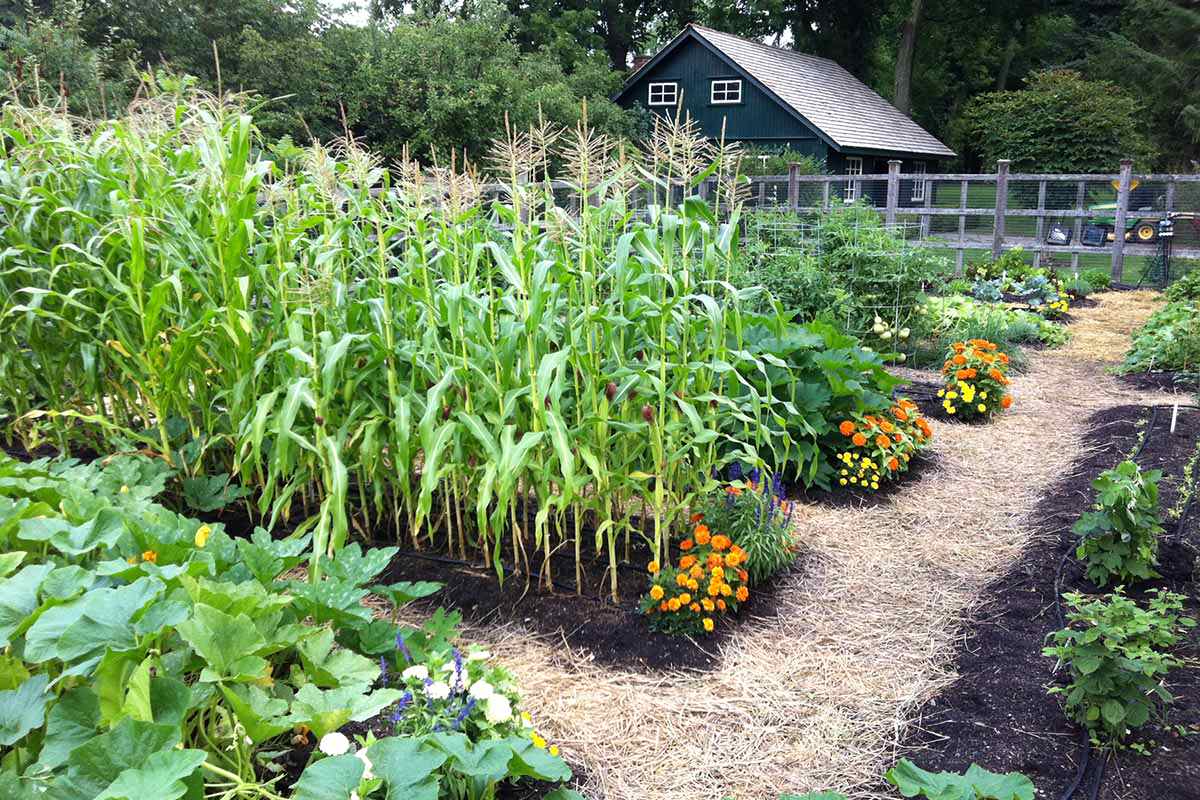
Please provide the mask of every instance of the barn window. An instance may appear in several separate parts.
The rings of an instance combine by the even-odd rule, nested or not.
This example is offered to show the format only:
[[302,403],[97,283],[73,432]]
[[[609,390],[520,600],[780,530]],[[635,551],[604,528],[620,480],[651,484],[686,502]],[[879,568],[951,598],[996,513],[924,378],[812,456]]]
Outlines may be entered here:
[[[863,173],[863,159],[860,157],[846,157],[845,175],[850,176],[861,176]],[[860,187],[859,181],[851,178],[846,181],[844,198],[848,201],[853,201],[858,199]]]
[[712,104],[736,104],[741,102],[742,98],[742,82],[739,78],[732,80],[713,80],[711,86],[711,94],[710,99]]
[[[926,198],[926,194],[928,182],[922,177],[914,179],[911,197],[912,201],[923,202]],[[925,161],[914,161],[912,167],[912,173],[918,176],[924,176],[927,172],[927,165]]]
[[648,102],[650,106],[675,106],[678,102],[678,84],[675,82],[650,82],[648,90]]

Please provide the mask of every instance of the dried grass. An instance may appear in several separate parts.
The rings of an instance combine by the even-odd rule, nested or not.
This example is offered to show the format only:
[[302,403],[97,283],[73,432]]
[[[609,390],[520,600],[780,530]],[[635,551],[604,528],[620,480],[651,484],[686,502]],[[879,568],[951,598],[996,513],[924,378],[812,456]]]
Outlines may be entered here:
[[1080,453],[1084,419],[1096,409],[1149,399],[1104,375],[1104,364],[1120,357],[1130,331],[1157,304],[1150,292],[1099,295],[1100,307],[1078,310],[1072,344],[1063,350],[1032,354],[1029,372],[1014,379],[1015,406],[989,426],[935,424],[937,465],[879,507],[854,509],[804,505],[795,523],[798,536],[815,555],[806,570],[779,588],[778,617],[743,622],[723,647],[721,667],[709,674],[643,675],[601,668],[563,645],[552,647],[528,637],[518,625],[471,629],[467,638],[486,644],[516,676],[538,724],[588,776],[583,791],[592,800],[715,800],[729,795],[741,800],[774,800],[779,793],[833,788],[857,798],[883,797],[879,776],[899,755],[897,746],[921,704],[954,679],[952,652],[987,582],[1003,574],[1031,539],[1029,515],[1038,498]]

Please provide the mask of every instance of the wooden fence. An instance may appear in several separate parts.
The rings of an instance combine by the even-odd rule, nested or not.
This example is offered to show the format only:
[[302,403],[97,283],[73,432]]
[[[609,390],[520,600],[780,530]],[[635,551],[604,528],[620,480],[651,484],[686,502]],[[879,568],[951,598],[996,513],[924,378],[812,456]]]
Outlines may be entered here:
[[[1008,161],[1001,160],[995,173],[981,174],[900,173],[900,161],[890,161],[887,174],[861,175],[801,175],[794,164],[787,176],[761,176],[752,179],[750,204],[766,210],[790,210],[796,213],[820,212],[847,201],[865,200],[883,211],[887,223],[918,220],[921,235],[930,245],[954,250],[960,273],[967,251],[989,251],[993,259],[1006,249],[1019,246],[1032,253],[1036,264],[1054,255],[1070,255],[1072,268],[1079,269],[1080,255],[1108,255],[1114,280],[1122,281],[1127,255],[1155,256],[1161,248],[1157,236],[1148,243],[1126,242],[1121,234],[1100,246],[1084,245],[1081,240],[1086,220],[1099,216],[1111,217],[1114,231],[1125,230],[1128,223],[1145,222],[1154,224],[1176,212],[1200,213],[1200,174],[1133,174],[1131,161],[1122,161],[1119,172],[1110,174],[1011,174]],[[1200,219],[1177,220],[1172,245],[1172,258],[1200,258]],[[1048,245],[1046,236],[1055,222],[1071,232],[1069,245]],[[1115,210],[1095,210],[1090,206],[1115,201]]]

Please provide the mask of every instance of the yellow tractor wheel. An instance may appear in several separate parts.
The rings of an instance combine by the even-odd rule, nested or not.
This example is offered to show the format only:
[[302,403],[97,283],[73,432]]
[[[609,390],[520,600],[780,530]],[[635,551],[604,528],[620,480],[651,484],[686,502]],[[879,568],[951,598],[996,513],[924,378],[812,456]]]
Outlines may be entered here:
[[1150,222],[1141,222],[1134,228],[1134,239],[1139,243],[1149,243],[1154,241],[1157,236],[1157,226]]

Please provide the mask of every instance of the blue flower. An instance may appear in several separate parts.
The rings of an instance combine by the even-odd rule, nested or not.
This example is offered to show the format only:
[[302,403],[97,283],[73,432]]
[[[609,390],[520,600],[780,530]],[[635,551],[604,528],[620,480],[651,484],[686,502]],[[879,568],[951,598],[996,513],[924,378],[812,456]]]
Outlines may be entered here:
[[477,702],[475,698],[471,697],[460,711],[456,717],[453,726],[454,730],[459,730],[462,724],[473,709]]
[[381,674],[380,677],[381,685],[386,687],[388,685],[389,675],[387,664],[385,657],[381,655],[379,658],[379,662]]
[[393,709],[389,719],[393,724],[399,723],[408,707],[413,703],[413,696],[411,692],[406,691],[399,700]]
[[731,480],[736,481],[742,477],[742,468],[740,462],[736,461],[730,465],[729,472]]
[[406,661],[410,663],[413,662],[413,657],[406,645],[402,631],[398,631],[396,635],[395,642],[396,649],[398,649],[404,657]]

